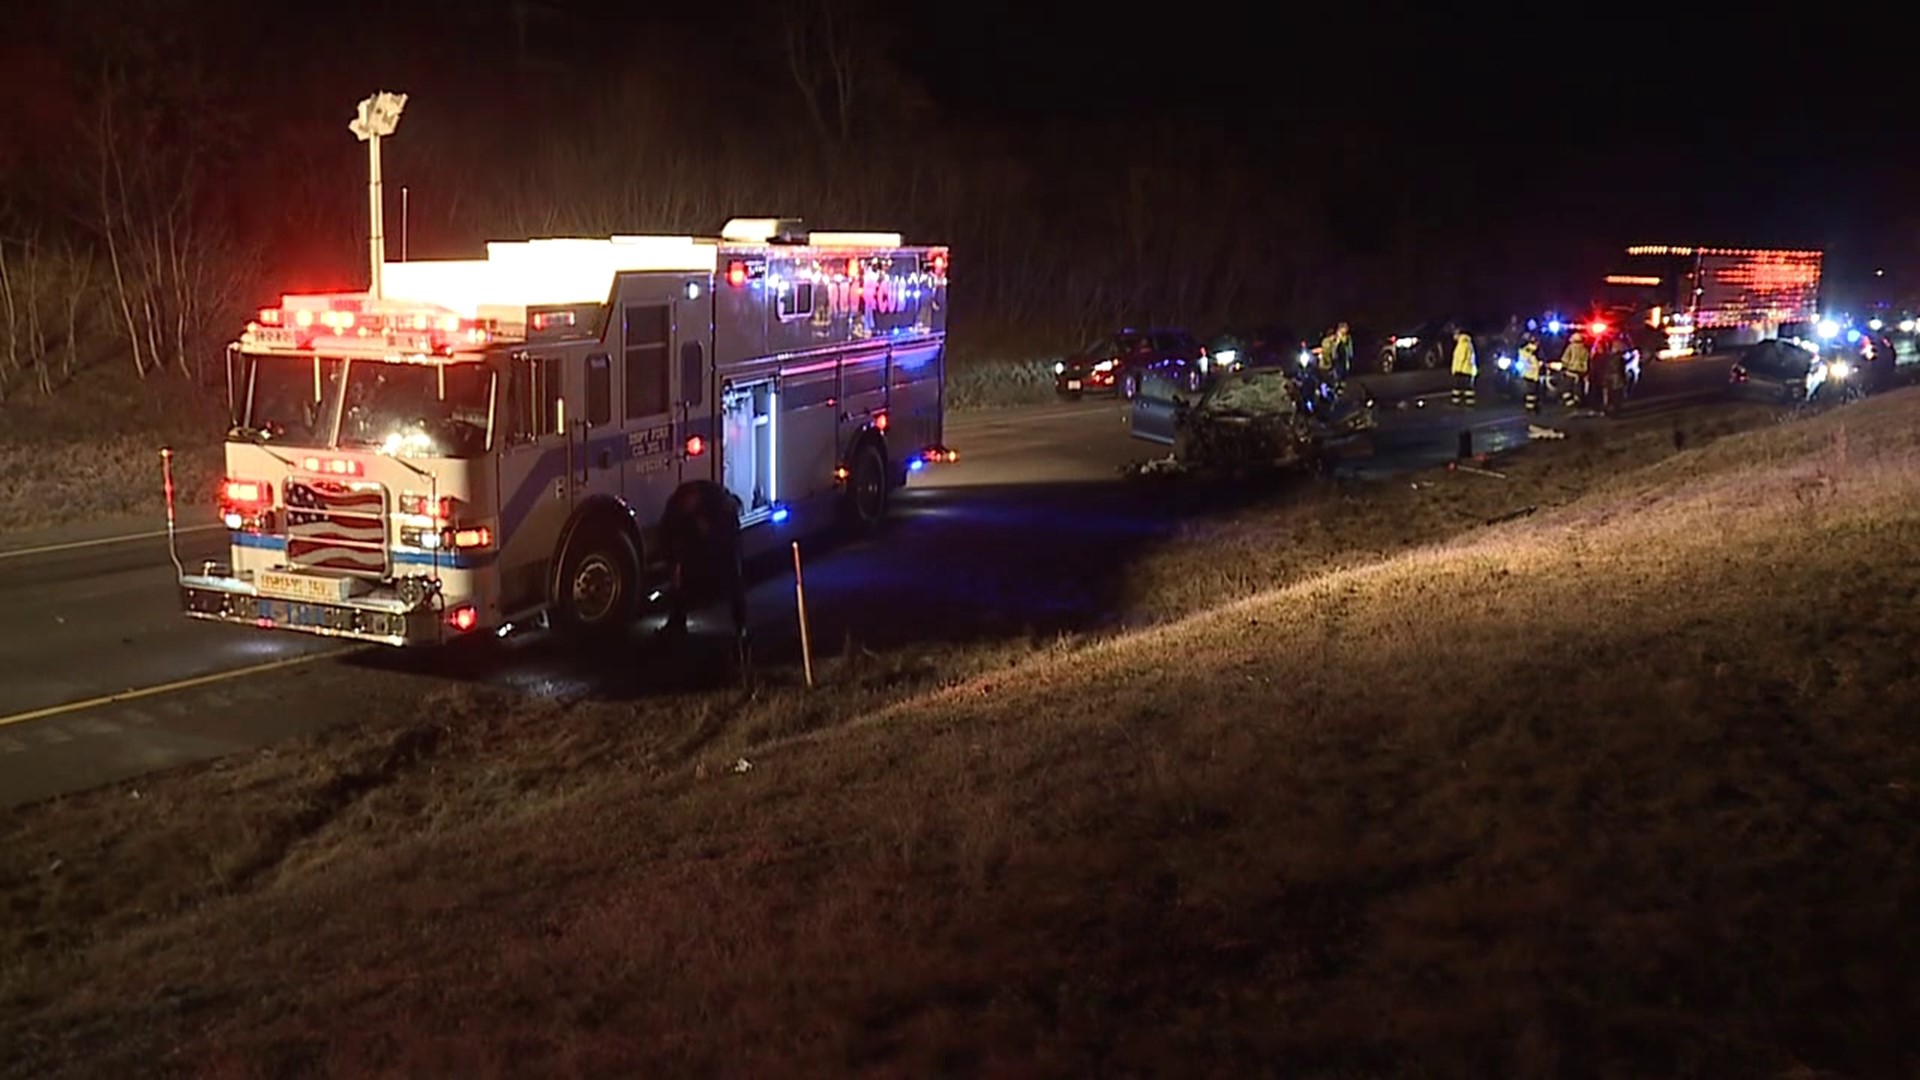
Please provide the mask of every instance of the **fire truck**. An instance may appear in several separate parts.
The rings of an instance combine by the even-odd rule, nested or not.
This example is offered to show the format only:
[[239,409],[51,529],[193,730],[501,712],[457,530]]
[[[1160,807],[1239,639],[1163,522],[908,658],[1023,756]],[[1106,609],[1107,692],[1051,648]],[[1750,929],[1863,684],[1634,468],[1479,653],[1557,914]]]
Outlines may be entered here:
[[432,644],[536,622],[580,632],[613,632],[661,597],[670,580],[660,529],[663,507],[684,484],[717,483],[736,500],[747,558],[843,519],[872,528],[913,471],[958,457],[942,443],[948,248],[906,245],[897,233],[810,232],[796,219],[734,219],[717,238],[652,235],[489,243],[485,259],[383,262],[379,293],[288,295],[254,319],[227,353],[232,416],[218,507],[231,539],[229,560],[180,572],[183,605],[189,616],[402,646]]
[[1628,271],[1607,275],[1603,312],[1618,319],[1640,321],[1665,336],[1657,355],[1662,359],[1675,359],[1778,336],[1781,325],[1817,321],[1823,254],[1820,250],[1724,248],[1677,245],[1638,245],[1627,249]]

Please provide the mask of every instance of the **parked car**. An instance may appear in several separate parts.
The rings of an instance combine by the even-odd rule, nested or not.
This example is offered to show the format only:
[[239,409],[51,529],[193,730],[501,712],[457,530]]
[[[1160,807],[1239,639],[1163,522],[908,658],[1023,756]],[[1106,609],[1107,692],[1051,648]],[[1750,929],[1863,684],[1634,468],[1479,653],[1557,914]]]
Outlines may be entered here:
[[1378,363],[1382,373],[1420,369],[1443,370],[1450,366],[1456,331],[1465,328],[1474,339],[1477,356],[1483,369],[1491,365],[1502,352],[1510,357],[1518,348],[1525,324],[1515,316],[1456,315],[1433,318],[1385,337],[1379,346]]
[[1157,328],[1141,330],[1127,328],[1099,340],[1055,364],[1056,390],[1061,396],[1074,397],[1090,393],[1114,393],[1129,399],[1136,395],[1141,373],[1147,370],[1170,371],[1197,389],[1205,377],[1202,361],[1208,352],[1191,333],[1181,329]]
[[1839,339],[1821,342],[1801,337],[1768,339],[1746,347],[1729,371],[1730,388],[1740,396],[1787,404],[1852,400],[1885,390],[1894,383],[1895,346],[1884,334],[1862,333],[1854,340]]
[[1306,339],[1293,328],[1277,324],[1265,324],[1227,329],[1214,336],[1208,344],[1208,367],[1211,372],[1289,363],[1308,347]]

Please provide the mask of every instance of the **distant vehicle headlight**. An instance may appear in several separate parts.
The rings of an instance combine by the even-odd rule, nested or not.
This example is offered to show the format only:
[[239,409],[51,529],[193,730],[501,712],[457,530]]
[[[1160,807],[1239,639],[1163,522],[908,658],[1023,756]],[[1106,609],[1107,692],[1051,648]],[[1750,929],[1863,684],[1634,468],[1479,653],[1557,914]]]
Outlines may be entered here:
[[1884,321],[1876,317],[1869,320],[1868,325],[1869,331],[1878,332],[1884,328]]
[[1843,360],[1836,360],[1827,366],[1827,374],[1834,379],[1845,379],[1851,374],[1851,364]]
[[1224,349],[1214,353],[1214,359],[1220,364],[1224,366],[1231,365],[1237,361],[1238,354],[1236,349]]
[[1301,366],[1306,367],[1311,366],[1313,360],[1312,351],[1304,350],[1300,352],[1298,359]]
[[1418,343],[1419,339],[1415,336],[1404,336],[1395,338],[1393,343],[1396,348],[1403,349],[1414,348]]
[[1114,361],[1110,360],[1104,360],[1094,365],[1092,370],[1096,373],[1106,373],[1111,371],[1114,366]]
[[1065,373],[1066,369],[1066,364],[1062,361],[1057,361],[1053,366],[1053,372],[1057,375],[1061,375]]
[[1915,332],[1916,326],[1920,326],[1915,319],[1903,319],[1898,325],[1901,332],[1910,334]]
[[1504,370],[1510,369],[1512,365],[1512,361],[1510,357],[1502,355],[1496,358],[1496,363],[1499,369]]

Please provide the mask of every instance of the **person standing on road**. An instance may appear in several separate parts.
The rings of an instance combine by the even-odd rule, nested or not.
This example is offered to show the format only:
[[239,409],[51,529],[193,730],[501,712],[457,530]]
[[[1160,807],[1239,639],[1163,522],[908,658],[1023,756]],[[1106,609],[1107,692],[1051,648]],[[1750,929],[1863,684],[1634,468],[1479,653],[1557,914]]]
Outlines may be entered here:
[[1529,334],[1526,341],[1519,350],[1515,361],[1519,375],[1523,382],[1525,411],[1530,414],[1538,414],[1541,410],[1542,381],[1544,373],[1537,336]]
[[1593,362],[1592,379],[1595,395],[1598,399],[1602,413],[1609,416],[1615,415],[1623,398],[1626,385],[1626,365],[1628,360],[1624,334],[1610,340]]
[[1476,405],[1475,380],[1477,376],[1477,364],[1472,337],[1464,328],[1456,331],[1451,370],[1453,385],[1451,399],[1454,407],[1471,408]]
[[1351,374],[1355,348],[1349,324],[1343,321],[1323,339],[1321,361],[1323,376],[1330,374],[1332,380],[1343,381]]
[[1584,332],[1574,332],[1562,356],[1561,363],[1566,382],[1561,395],[1562,404],[1568,408],[1577,408],[1582,402],[1591,363],[1591,354]]
[[736,661],[745,669],[749,645],[745,581],[737,504],[732,494],[712,481],[695,481],[680,489],[668,503],[662,517],[661,534],[672,571],[672,586],[668,591],[670,614],[660,633],[669,640],[679,641],[687,635],[688,607],[725,598],[735,634]]

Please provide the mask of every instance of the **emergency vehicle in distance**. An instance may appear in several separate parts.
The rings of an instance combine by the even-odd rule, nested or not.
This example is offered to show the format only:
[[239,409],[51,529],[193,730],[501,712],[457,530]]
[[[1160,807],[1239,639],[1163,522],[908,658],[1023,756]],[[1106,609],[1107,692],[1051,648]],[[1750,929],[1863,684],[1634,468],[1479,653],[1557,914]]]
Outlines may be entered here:
[[1664,245],[1638,245],[1627,249],[1631,272],[1606,275],[1607,313],[1644,322],[1666,337],[1657,355],[1662,359],[1676,359],[1776,337],[1782,325],[1817,321],[1823,254],[1820,250],[1725,248]]
[[190,616],[398,645],[432,644],[544,617],[559,628],[600,632],[623,626],[667,586],[659,529],[663,506],[682,484],[712,480],[736,498],[748,557],[846,516],[871,527],[913,470],[958,456],[942,444],[948,248],[904,245],[898,233],[809,233],[794,219],[734,219],[717,239],[650,235],[489,243],[486,259],[384,262],[382,294],[288,295],[249,325],[227,356],[233,409],[219,509],[231,536],[230,562],[180,574],[184,608]]

